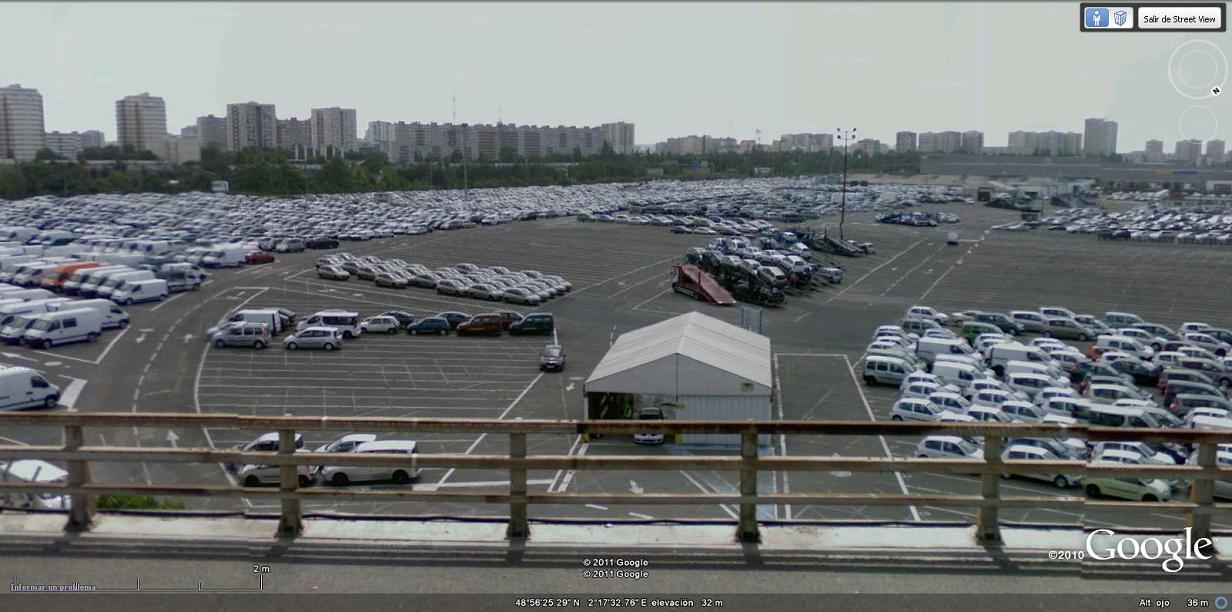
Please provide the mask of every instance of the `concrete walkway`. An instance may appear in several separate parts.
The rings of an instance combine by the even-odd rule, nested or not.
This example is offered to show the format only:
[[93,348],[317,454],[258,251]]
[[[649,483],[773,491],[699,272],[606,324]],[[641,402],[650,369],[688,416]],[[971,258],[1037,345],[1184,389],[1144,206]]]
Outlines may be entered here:
[[[208,592],[319,593],[469,594],[468,606],[486,601],[515,609],[518,596],[537,595],[720,597],[734,606],[742,593],[759,597],[748,601],[762,609],[776,609],[761,594],[978,594],[1119,594],[1103,602],[1127,608],[1132,595],[1175,594],[1173,604],[1182,607],[1181,595],[1220,594],[1232,583],[1226,562],[1193,560],[1178,574],[1163,573],[1158,561],[1115,562],[1050,560],[1048,550],[1083,550],[1086,536],[1076,529],[1004,528],[1004,547],[986,548],[975,543],[969,526],[846,526],[799,524],[764,527],[760,546],[735,544],[732,525],[611,524],[607,525],[532,524],[532,537],[524,542],[507,542],[501,522],[307,519],[304,535],[291,539],[277,539],[275,519],[242,517],[209,518],[100,515],[92,532],[64,534],[62,514],[0,513],[0,572],[24,584],[88,584],[100,589],[135,590],[139,581],[146,598],[156,589],[179,588]],[[918,609],[952,609],[952,604],[936,597],[917,599]],[[1217,546],[1226,558],[1231,540],[1217,540]],[[1072,595],[1064,604],[1050,609],[1071,609]]]

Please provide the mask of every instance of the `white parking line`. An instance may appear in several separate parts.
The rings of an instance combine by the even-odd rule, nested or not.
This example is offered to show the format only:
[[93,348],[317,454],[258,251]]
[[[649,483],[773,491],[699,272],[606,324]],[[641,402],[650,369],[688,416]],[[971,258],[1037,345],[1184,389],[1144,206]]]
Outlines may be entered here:
[[88,381],[82,379],[66,376],[65,377],[71,381],[64,390],[61,396],[59,403],[67,407],[69,411],[75,411],[75,404],[81,393]]
[[[670,288],[662,291],[632,307],[630,311],[638,310],[644,312],[654,312],[663,313],[665,312],[663,311],[642,310],[642,306],[668,293],[673,292]],[[674,314],[672,313],[665,313],[666,314]]]
[[[680,470],[680,474],[691,483],[704,493],[709,494],[713,492],[683,470]],[[738,514],[726,505],[719,503],[719,507],[733,519],[738,519]]]
[[151,312],[158,310],[167,304],[177,299],[182,297],[188,293],[179,293],[166,299],[150,309]]
[[96,358],[92,360],[65,355],[57,355],[58,358],[96,365],[100,364],[106,357],[115,345],[131,328],[125,328],[115,335],[107,345],[101,354]]
[[874,268],[847,286],[843,289],[826,300],[821,304],[828,304],[852,288],[871,275],[913,249],[926,240],[921,239],[880,265]]
[[[540,372],[497,418],[499,420],[503,420],[512,410],[531,388],[543,377],[544,373]],[[464,454],[467,455],[471,454],[487,435],[486,432],[476,438]],[[437,484],[437,486],[442,486],[452,475],[457,470],[454,468],[450,468]]]

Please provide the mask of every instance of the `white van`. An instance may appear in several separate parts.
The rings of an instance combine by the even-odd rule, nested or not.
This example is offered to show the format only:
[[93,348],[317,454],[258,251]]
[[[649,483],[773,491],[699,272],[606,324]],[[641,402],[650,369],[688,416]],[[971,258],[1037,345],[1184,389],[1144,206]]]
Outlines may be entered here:
[[61,289],[62,293],[69,295],[73,295],[78,293],[83,285],[92,274],[98,274],[107,273],[119,270],[131,269],[126,266],[120,265],[109,265],[92,268],[81,269],[76,271],[62,284]]
[[125,305],[130,305],[137,302],[154,301],[161,301],[169,295],[167,281],[160,279],[145,279],[141,280],[125,280],[123,284],[115,289],[111,295],[111,301]]
[[909,375],[918,370],[905,360],[891,357],[870,355],[865,360],[863,379],[868,384],[885,384],[897,386]]
[[201,265],[208,268],[229,267],[238,267],[242,265],[246,255],[249,251],[254,250],[238,245],[225,245],[211,248],[201,259]]
[[74,259],[66,257],[43,258],[40,263],[23,266],[21,270],[13,275],[10,283],[26,287],[33,287],[40,284],[44,276],[53,272],[60,266],[67,263],[75,263]]
[[920,337],[916,345],[916,353],[927,363],[932,364],[935,360],[936,356],[940,354],[969,355],[975,353],[965,340],[954,338],[955,339],[928,337]]
[[1089,413],[1089,423],[1094,426],[1115,427],[1127,427],[1162,428],[1161,424],[1151,415],[1141,408],[1100,405],[1090,406]]
[[101,319],[101,324],[104,329],[115,328],[122,328],[127,327],[130,321],[130,315],[120,308],[112,301],[105,299],[88,299],[86,300],[78,300],[71,303],[71,308],[89,308],[97,311]]
[[934,368],[937,363],[958,363],[970,365],[976,369],[978,373],[985,377],[994,377],[992,372],[987,367],[983,361],[978,355],[938,354],[934,361]]
[[961,389],[965,389],[970,386],[972,382],[983,377],[981,372],[973,365],[962,363],[942,361],[938,361],[933,364],[932,373],[944,384],[952,384]]
[[1010,361],[1029,361],[1043,364],[1052,367],[1052,358],[1039,347],[1024,345],[1020,343],[1005,343],[993,345],[989,350],[989,363],[994,372],[999,376],[1004,375],[1006,364]]
[[100,287],[111,277],[138,271],[130,266],[123,266],[121,267],[108,269],[108,270],[92,272],[87,278],[83,280],[78,290],[79,295],[87,298],[96,296]]
[[56,298],[52,299],[19,302],[0,306],[0,327],[8,325],[16,317],[21,315],[38,314],[45,313],[52,309],[54,304],[71,301],[66,298]]
[[96,310],[91,308],[74,309],[49,312],[39,315],[23,335],[23,341],[32,347],[50,348],[54,345],[78,342],[95,342],[102,334],[102,318]]
[[35,407],[55,408],[58,403],[61,391],[59,387],[50,383],[39,373],[29,368],[23,367],[9,367],[0,370],[0,410],[12,410]]
[[361,334],[359,313],[339,310],[327,310],[318,312],[300,321],[297,325],[297,331],[305,328],[322,326],[335,328],[341,333],[344,339],[349,339]]
[[229,323],[236,322],[249,322],[266,324],[273,334],[281,333],[283,326],[283,318],[279,311],[272,309],[245,309],[234,312],[226,321]]
[[1005,364],[1005,375],[1020,373],[1030,373],[1039,375],[1052,380],[1055,386],[1069,386],[1069,379],[1057,368],[1053,368],[1039,362],[1011,360]]
[[97,289],[95,293],[98,297],[111,299],[119,303],[113,296],[116,290],[123,287],[130,282],[154,279],[155,277],[154,272],[147,270],[135,270],[130,272],[126,272],[109,276]]
[[1044,375],[1032,373],[1018,372],[1020,373],[1007,373],[1005,376],[1007,385],[1010,389],[1023,392],[1033,399],[1044,389],[1055,385],[1054,379]]
[[1154,350],[1135,338],[1115,335],[1099,335],[1096,340],[1094,351],[1101,354],[1110,351],[1119,351],[1128,353],[1142,360],[1151,360],[1154,356]]
[[28,301],[52,298],[56,295],[52,292],[41,288],[39,289],[22,289],[0,293],[0,297],[7,299],[20,299],[24,301]]

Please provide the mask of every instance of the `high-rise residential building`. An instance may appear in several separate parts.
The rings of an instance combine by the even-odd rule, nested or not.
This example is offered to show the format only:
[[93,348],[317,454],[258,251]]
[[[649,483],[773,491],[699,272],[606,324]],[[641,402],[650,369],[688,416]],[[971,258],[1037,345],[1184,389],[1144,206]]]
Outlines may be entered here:
[[253,147],[267,149],[277,148],[277,122],[274,105],[254,102],[227,104],[226,128],[227,150],[234,152]]
[[1084,123],[1084,143],[1083,155],[1089,157],[1099,157],[1115,155],[1117,142],[1117,122],[1100,118],[1087,118]]
[[1205,158],[1207,164],[1221,164],[1225,161],[1226,155],[1226,145],[1224,140],[1211,140],[1206,143],[1206,153]]
[[104,147],[106,142],[104,132],[97,130],[88,130],[81,132],[81,141],[83,149],[92,148],[100,148]]
[[318,156],[329,157],[335,155],[358,149],[357,136],[356,109],[346,109],[337,107],[311,109],[312,148]]
[[922,132],[918,136],[917,150],[922,153],[931,153],[937,151],[936,134],[929,132]]
[[1199,162],[1202,156],[1202,141],[1195,139],[1177,141],[1175,145],[1175,153],[1174,157],[1176,161],[1188,164],[1195,164]]
[[609,145],[615,154],[630,154],[634,152],[634,123],[620,121],[601,125],[602,135],[603,141]]
[[1160,162],[1165,160],[1165,157],[1163,148],[1164,144],[1162,140],[1151,139],[1146,141],[1144,151],[1145,160],[1149,162]]
[[970,130],[962,133],[960,137],[960,150],[965,153],[972,154],[977,154],[981,153],[984,145],[984,134],[980,131]]
[[165,149],[165,141],[168,135],[165,103],[161,97],[151,96],[148,92],[137,95],[132,95],[116,101],[115,108],[117,131],[117,142],[121,147],[130,146],[139,151],[148,150],[157,154]]
[[81,134],[76,132],[68,133],[63,133],[56,131],[45,133],[45,147],[60,157],[69,160],[75,160],[83,148]]
[[395,141],[396,132],[395,123],[386,121],[370,121],[365,132],[364,141],[371,143],[385,143]]
[[312,132],[310,119],[289,118],[277,120],[277,137],[278,147],[292,152],[293,157],[300,159],[305,159],[309,157],[312,150]]
[[917,140],[918,136],[915,132],[907,131],[900,131],[896,133],[896,144],[895,149],[899,152],[912,152],[917,150]]
[[228,149],[227,126],[227,119],[209,115],[196,118],[196,133],[201,150],[213,148],[219,151],[224,151]]
[[1081,147],[1082,135],[1078,133],[1068,133],[1052,131],[1044,132],[1037,132],[1015,131],[1008,134],[1006,153],[1022,155],[1073,156],[1081,154]]
[[197,132],[197,128],[195,124],[193,124],[186,126],[182,127],[179,135],[183,137],[189,137],[196,138],[198,133]]
[[465,156],[470,159],[500,159],[504,155],[532,157],[556,155],[570,156],[576,152],[582,156],[596,155],[602,152],[604,142],[609,144],[603,127],[543,126],[504,124],[450,124],[397,122],[394,126],[394,142],[386,147],[388,158],[395,163],[406,163],[431,158],[450,158]]
[[32,161],[45,144],[44,120],[42,95],[34,88],[23,88],[20,84],[13,84],[0,89],[0,159],[11,159],[19,162]]
[[944,153],[954,153],[962,150],[962,133],[955,131],[945,131],[937,134],[937,151]]
[[820,134],[812,133],[799,133],[797,134],[784,134],[770,145],[770,150],[780,152],[798,151],[809,152],[827,152],[833,149],[834,134],[825,133]]

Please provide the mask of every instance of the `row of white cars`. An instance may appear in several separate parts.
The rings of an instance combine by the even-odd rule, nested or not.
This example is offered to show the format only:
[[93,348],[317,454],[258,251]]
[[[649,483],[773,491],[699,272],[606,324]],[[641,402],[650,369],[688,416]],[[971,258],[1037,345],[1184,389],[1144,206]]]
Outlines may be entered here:
[[346,252],[323,256],[316,261],[318,278],[330,280],[347,280],[353,276],[360,280],[370,280],[378,287],[401,289],[411,287],[434,289],[438,294],[535,306],[571,291],[572,283],[557,275],[547,274],[534,270],[513,270],[500,266],[483,267],[469,263],[434,268],[400,259],[383,259],[370,255],[358,257]]
[[[1103,426],[1212,428],[1232,430],[1231,406],[1221,388],[1194,380],[1203,374],[1174,365],[1155,366],[1166,398],[1171,392],[1174,412],[1160,407],[1152,392],[1135,385],[1136,371],[1116,362],[1132,359],[1144,364],[1150,347],[1142,346],[1143,354],[1131,355],[1110,339],[1123,336],[1102,334],[1088,353],[1052,337],[1041,336],[1024,343],[1003,332],[986,332],[968,341],[939,323],[950,318],[942,315],[929,319],[938,324],[915,334],[895,325],[878,327],[865,359],[864,374],[866,382],[897,384],[901,394],[891,411],[892,421],[1008,422],[1072,424],[1082,422]],[[1188,460],[1189,450],[1177,444],[1152,445],[1139,442],[1103,442],[1091,446],[1077,438],[1022,438],[1007,441],[1002,460],[1078,460],[1101,464],[1166,465]],[[1145,501],[1169,499],[1178,482],[1151,479],[1096,478],[1051,474],[1027,475],[1065,487],[1082,484],[1091,496],[1105,495]],[[928,436],[918,444],[915,454],[920,457],[971,458],[984,457],[981,440],[956,436]],[[913,306],[905,323],[940,314],[930,308]],[[1232,445],[1220,446],[1219,462],[1232,465]],[[1232,482],[1216,484],[1216,495],[1232,495]],[[1194,330],[1202,324],[1188,324]]]
[[[394,454],[407,456],[406,464],[374,467],[365,466],[311,465],[301,465],[297,467],[297,478],[299,486],[308,486],[317,482],[343,486],[356,482],[382,481],[397,484],[407,484],[419,479],[422,470],[417,464],[418,449],[416,442],[407,440],[378,440],[374,433],[351,433],[316,448],[313,452],[319,453]],[[245,465],[229,465],[228,469],[235,473],[242,484],[248,487],[280,483],[280,465],[249,464]],[[277,452],[279,448],[279,436],[277,432],[269,432],[237,448],[245,452]],[[303,436],[296,434],[296,452],[305,452]]]

